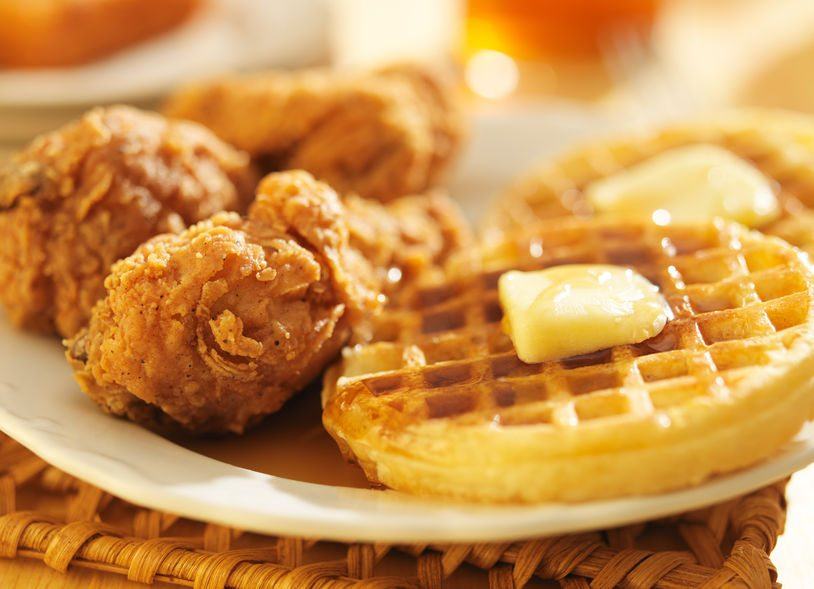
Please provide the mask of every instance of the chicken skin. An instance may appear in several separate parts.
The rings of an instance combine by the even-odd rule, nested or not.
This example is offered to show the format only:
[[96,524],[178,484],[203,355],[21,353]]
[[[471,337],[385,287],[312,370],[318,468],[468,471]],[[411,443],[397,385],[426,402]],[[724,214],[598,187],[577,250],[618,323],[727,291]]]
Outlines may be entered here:
[[[239,433],[274,411],[319,374],[351,336],[385,303],[386,273],[408,259],[421,259],[405,276],[444,262],[449,253],[469,238],[465,228],[443,227],[436,221],[437,235],[426,255],[405,255],[406,247],[384,246],[373,259],[368,257],[374,236],[361,246],[356,233],[368,208],[347,208],[333,190],[304,171],[271,174],[262,181],[246,218],[233,213],[220,213],[180,233],[155,237],[115,265],[105,284],[108,294],[95,308],[88,327],[67,343],[67,357],[83,390],[106,411],[159,429],[180,427],[194,433]],[[378,203],[364,203],[378,207],[365,230],[409,236],[409,228],[400,234],[399,219]],[[447,212],[438,197],[430,197],[425,208],[413,202],[406,217],[414,222],[439,208],[452,216],[440,223],[463,223],[451,203]]]
[[377,77],[411,85],[424,120],[428,121],[432,137],[432,151],[428,175],[428,185],[433,186],[441,181],[448,165],[456,156],[467,133],[467,125],[456,94],[452,90],[454,81],[437,70],[432,70],[414,63],[402,63],[383,68],[373,73]]
[[405,286],[413,282],[441,278],[449,271],[452,259],[461,252],[471,248],[473,239],[470,228],[458,206],[447,196],[439,192],[431,192],[421,195],[405,196],[385,204],[352,195],[346,196],[343,201],[347,210],[352,245],[373,265],[382,291],[392,299],[396,299]]
[[132,253],[137,246],[155,234],[182,231],[187,224],[202,220],[221,210],[243,210],[253,191],[255,179],[247,156],[220,141],[210,131],[194,123],[172,121],[127,107],[95,108],[76,121],[35,140],[0,169],[0,301],[14,325],[69,337],[87,322],[93,305],[104,295],[103,281],[115,261]]
[[341,74],[324,70],[309,70],[293,73],[271,72],[221,79],[184,88],[174,94],[164,107],[167,115],[201,122],[227,141],[257,158],[268,171],[300,168],[329,183],[341,193],[356,193],[364,197],[387,201],[400,196],[423,192],[438,182],[458,149],[463,133],[463,118],[447,86],[434,75],[416,66],[400,66],[362,75]]

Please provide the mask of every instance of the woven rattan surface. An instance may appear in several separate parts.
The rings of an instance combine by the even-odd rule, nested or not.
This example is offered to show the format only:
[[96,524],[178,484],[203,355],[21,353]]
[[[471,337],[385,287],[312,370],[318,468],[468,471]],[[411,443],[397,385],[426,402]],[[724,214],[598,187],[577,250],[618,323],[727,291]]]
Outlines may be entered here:
[[691,587],[738,587],[759,588],[776,586],[776,571],[768,558],[785,520],[784,482],[713,507],[654,522],[604,531],[502,544],[415,546],[323,543],[313,539],[264,537],[212,524],[191,521],[129,504],[55,469],[5,436],[0,439],[0,557],[36,560],[55,570],[92,569],[143,583],[161,583],[205,589],[236,588],[290,588],[487,587],[491,589],[556,586],[570,588],[653,587],[663,589]]

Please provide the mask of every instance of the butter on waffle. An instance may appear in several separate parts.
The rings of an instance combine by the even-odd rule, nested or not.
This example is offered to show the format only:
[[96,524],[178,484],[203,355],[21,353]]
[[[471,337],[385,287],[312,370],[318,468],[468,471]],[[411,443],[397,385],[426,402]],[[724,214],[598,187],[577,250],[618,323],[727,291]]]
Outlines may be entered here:
[[814,117],[781,111],[761,110],[744,110],[726,114],[710,121],[703,121],[670,127],[660,131],[613,140],[604,140],[584,145],[531,171],[514,184],[497,202],[493,214],[487,216],[486,236],[493,239],[539,220],[569,216],[590,216],[593,212],[583,190],[592,182],[607,177],[673,148],[696,144],[713,144],[724,148],[755,166],[774,184],[781,211],[780,219],[758,229],[781,237],[810,253],[814,253]]
[[[373,343],[346,349],[342,360],[325,377],[323,422],[346,456],[357,461],[371,481],[402,491],[486,502],[576,501],[663,491],[696,484],[712,475],[751,465],[773,453],[797,432],[810,413],[814,398],[809,380],[814,372],[814,275],[804,256],[781,240],[722,221],[700,226],[658,226],[652,223],[594,218],[551,221],[502,243],[484,261],[481,268],[447,283],[418,287],[376,320]],[[571,263],[619,264],[632,267],[660,288],[675,316],[658,336],[644,342],[543,364],[525,364],[516,357],[510,339],[499,329],[502,313],[495,288],[500,274],[510,269],[530,270]]]

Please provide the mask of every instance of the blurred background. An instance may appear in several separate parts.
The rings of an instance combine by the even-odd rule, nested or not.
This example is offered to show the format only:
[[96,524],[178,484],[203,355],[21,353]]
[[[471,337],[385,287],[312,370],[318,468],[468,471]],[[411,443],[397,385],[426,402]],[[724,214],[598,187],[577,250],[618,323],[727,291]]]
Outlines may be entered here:
[[120,101],[148,108],[158,104],[163,94],[178,83],[231,71],[314,66],[361,68],[404,59],[426,60],[454,71],[473,117],[473,142],[460,167],[456,190],[493,191],[508,173],[505,162],[509,156],[517,169],[587,136],[677,118],[732,105],[774,106],[814,112],[814,2],[807,0],[450,0],[75,0],[0,0],[0,152],[8,151],[42,131],[55,127],[94,105]]
[[564,100],[629,110],[633,116],[660,116],[722,103],[757,104],[814,110],[814,86],[810,77],[814,55],[814,3],[807,0],[477,0],[301,0],[297,2],[240,0],[0,0],[0,100],[3,108],[39,108],[153,98],[180,81],[230,70],[314,65],[365,66],[406,58],[446,62],[459,69],[472,96],[494,103]]

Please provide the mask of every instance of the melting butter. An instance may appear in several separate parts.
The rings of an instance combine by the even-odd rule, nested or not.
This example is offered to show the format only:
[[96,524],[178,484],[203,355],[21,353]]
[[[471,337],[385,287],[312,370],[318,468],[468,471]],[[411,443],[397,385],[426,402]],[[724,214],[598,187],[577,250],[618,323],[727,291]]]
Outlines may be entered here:
[[753,227],[761,226],[777,218],[780,213],[780,207],[770,181],[754,166],[726,149],[711,144],[700,144],[671,149],[620,172],[594,182],[586,186],[586,197],[597,212],[651,218],[661,225],[671,221],[686,222],[708,221],[715,217],[722,217]]
[[500,302],[504,312],[503,327],[512,340],[519,358],[528,363],[548,361],[596,351],[618,345],[639,343],[660,333],[671,316],[670,308],[656,286],[631,269],[609,265],[587,265],[567,265],[531,272],[510,271],[500,277],[498,286]]

